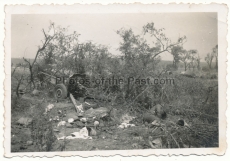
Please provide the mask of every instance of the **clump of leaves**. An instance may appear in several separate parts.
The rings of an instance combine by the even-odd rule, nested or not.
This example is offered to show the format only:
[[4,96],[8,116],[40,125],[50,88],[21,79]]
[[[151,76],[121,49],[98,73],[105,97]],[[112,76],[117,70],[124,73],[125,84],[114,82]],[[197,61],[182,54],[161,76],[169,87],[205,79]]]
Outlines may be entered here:
[[35,145],[38,149],[40,151],[51,151],[52,149],[52,147],[56,139],[55,134],[54,136],[53,126],[51,121],[49,121],[50,117],[49,114],[44,114],[45,111],[41,104],[39,105],[38,105],[37,109],[34,113],[33,119],[31,127],[32,134],[32,138]]

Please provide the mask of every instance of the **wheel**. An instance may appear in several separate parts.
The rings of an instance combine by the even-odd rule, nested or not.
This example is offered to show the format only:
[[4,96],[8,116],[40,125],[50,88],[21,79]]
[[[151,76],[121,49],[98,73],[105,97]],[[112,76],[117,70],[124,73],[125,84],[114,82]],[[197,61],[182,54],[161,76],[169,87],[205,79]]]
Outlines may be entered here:
[[63,84],[57,84],[55,87],[55,98],[60,99],[65,99],[67,96],[67,92],[68,94],[66,86]]

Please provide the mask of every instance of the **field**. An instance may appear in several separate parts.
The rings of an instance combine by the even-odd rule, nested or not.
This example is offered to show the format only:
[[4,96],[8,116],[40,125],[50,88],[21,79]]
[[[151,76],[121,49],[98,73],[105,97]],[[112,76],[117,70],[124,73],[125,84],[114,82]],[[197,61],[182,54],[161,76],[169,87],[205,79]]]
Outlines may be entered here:
[[[174,84],[155,85],[146,85],[142,87],[138,86],[134,97],[123,97],[122,91],[109,93],[104,89],[96,88],[91,92],[99,97],[85,100],[81,97],[76,98],[77,104],[83,106],[83,114],[79,115],[69,97],[65,99],[56,99],[54,86],[46,85],[41,85],[35,90],[30,90],[28,83],[29,72],[28,68],[19,67],[15,71],[11,79],[11,95],[12,99],[11,110],[12,117],[11,124],[11,152],[64,151],[79,151],[102,150],[150,149],[185,148],[218,147],[218,79],[216,71],[195,71],[189,70],[186,75],[180,74],[183,68],[174,71],[169,75],[165,73],[161,75],[161,78],[169,77],[174,79]],[[72,133],[81,131],[86,127],[88,135],[81,138],[66,137],[73,135]],[[23,89],[24,93],[19,96],[15,95],[20,79],[21,81],[19,89]],[[47,111],[48,105],[52,105],[53,108]],[[65,121],[65,124],[58,126],[61,121]],[[162,109],[166,114],[166,116],[161,115]],[[188,77],[194,74],[196,77]],[[75,121],[67,121],[72,118]],[[87,118],[86,122],[81,118]],[[99,124],[95,125],[96,120]],[[14,71],[14,67],[12,67],[12,72]],[[98,111],[102,108],[102,112]]]

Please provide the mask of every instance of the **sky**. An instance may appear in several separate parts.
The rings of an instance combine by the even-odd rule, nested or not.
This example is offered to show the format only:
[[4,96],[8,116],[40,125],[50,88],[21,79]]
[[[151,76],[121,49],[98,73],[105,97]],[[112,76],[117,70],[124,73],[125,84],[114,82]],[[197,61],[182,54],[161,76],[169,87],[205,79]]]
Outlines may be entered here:
[[[58,25],[62,26],[64,28],[68,27],[68,32],[71,33],[75,31],[80,34],[79,41],[84,42],[90,40],[98,44],[106,45],[110,46],[110,52],[115,55],[120,55],[118,48],[122,38],[115,32],[122,28],[129,29],[131,27],[135,34],[142,34],[142,27],[149,22],[154,22],[154,26],[157,28],[165,28],[165,33],[168,38],[172,40],[172,42],[177,41],[178,37],[184,35],[187,37],[187,41],[184,45],[185,50],[197,49],[201,58],[201,61],[204,61],[204,58],[218,42],[217,27],[217,13],[211,13],[205,12],[207,13],[135,13],[93,14],[58,14],[54,15],[36,14],[12,15],[11,20],[11,58],[22,58],[23,56],[27,58],[34,58],[39,45],[41,45],[41,41],[44,37],[42,30],[48,31],[48,27],[51,21]],[[162,60],[172,60],[172,55],[169,53],[162,53],[161,56]],[[152,42],[154,39],[150,37],[146,37],[148,42]]]

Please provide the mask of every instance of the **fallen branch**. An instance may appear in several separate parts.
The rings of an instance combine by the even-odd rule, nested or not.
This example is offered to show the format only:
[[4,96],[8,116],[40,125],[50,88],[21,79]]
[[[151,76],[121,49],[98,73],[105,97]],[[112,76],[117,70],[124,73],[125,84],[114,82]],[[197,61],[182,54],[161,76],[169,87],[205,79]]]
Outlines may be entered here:
[[171,133],[170,135],[178,147],[179,149],[180,147],[180,146]]
[[77,113],[78,113],[82,110],[79,109],[75,99],[71,93],[70,96],[71,100],[75,107]]

